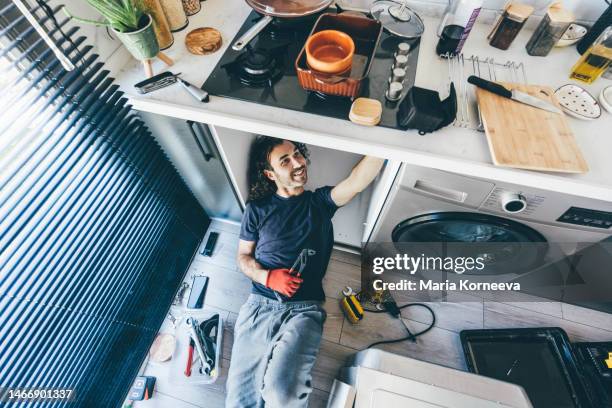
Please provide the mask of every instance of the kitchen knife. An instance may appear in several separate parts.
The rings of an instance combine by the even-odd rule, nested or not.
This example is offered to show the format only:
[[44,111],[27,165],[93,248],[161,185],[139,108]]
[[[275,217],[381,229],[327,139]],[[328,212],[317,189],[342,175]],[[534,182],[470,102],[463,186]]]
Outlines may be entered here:
[[486,90],[495,94],[533,107],[551,112],[553,113],[562,114],[562,111],[550,103],[541,99],[530,95],[524,92],[515,89],[511,90],[497,83],[472,75],[468,78],[468,82],[482,89]]

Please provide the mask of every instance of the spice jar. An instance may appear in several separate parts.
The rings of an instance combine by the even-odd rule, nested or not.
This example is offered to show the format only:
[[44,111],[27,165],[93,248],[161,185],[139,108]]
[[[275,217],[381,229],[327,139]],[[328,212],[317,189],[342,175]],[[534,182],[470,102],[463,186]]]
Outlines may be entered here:
[[152,16],[153,20],[153,28],[161,50],[169,48],[173,43],[174,39],[164,12],[158,0],[143,0],[143,7],[144,11]]
[[187,17],[183,8],[181,0],[159,0],[169,25],[171,31],[174,32],[179,31],[183,29],[187,26],[188,22]]
[[572,22],[574,22],[574,17],[573,13],[563,8],[560,2],[556,2],[551,5],[530,39],[526,45],[528,54],[534,56],[546,56],[562,36]]
[[534,12],[534,7],[520,3],[512,2],[507,5],[502,14],[498,19],[488,37],[490,46],[504,50],[507,50],[522,28],[528,18]]
[[189,16],[196,14],[201,10],[201,7],[200,0],[182,0],[182,5],[186,15]]

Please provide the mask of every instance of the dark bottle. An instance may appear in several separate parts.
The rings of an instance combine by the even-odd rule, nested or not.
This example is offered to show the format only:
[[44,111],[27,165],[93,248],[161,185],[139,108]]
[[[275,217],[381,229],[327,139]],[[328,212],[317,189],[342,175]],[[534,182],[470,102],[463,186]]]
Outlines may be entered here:
[[482,8],[483,0],[449,0],[445,13],[438,27],[437,32],[440,40],[436,48],[438,55],[442,56],[446,55],[453,56],[460,53]]
[[509,3],[506,7],[503,13],[497,21],[492,31],[488,36],[490,45],[503,50],[507,50],[522,28],[528,18],[533,13],[534,7],[518,3]]
[[456,25],[448,25],[443,28],[438,44],[437,43],[436,52],[438,55],[443,57],[448,56],[453,56],[457,54],[457,49],[460,43],[464,31],[464,27]]
[[592,28],[588,31],[584,38],[579,41],[577,45],[577,50],[581,53],[579,54],[584,54],[599,36],[607,27],[612,25],[612,4],[606,10],[599,18],[595,23]]

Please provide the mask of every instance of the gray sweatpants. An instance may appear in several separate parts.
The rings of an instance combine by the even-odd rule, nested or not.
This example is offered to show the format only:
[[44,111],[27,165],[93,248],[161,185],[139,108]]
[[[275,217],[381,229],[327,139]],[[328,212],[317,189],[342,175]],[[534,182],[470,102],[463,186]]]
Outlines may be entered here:
[[280,408],[298,408],[307,407],[309,394],[312,390],[312,378],[310,373],[316,359],[319,350],[326,313],[318,301],[280,303],[260,295],[251,294],[245,304],[241,307],[234,330],[234,340],[229,372],[226,387],[226,408],[253,408],[257,407]]

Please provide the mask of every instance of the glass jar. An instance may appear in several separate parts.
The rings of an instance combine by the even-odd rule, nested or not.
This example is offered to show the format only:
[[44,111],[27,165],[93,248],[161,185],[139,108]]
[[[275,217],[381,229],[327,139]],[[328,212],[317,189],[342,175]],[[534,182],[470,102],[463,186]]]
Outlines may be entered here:
[[557,43],[569,26],[574,20],[574,15],[570,11],[563,9],[560,2],[554,3],[549,7],[548,11],[534,32],[532,36],[526,45],[526,49],[529,55],[536,56],[547,56],[556,43]]
[[143,0],[143,8],[145,12],[151,15],[153,19],[153,28],[161,50],[167,49],[173,44],[174,40],[172,33],[171,33],[169,25],[163,10],[160,4],[159,0]]
[[612,63],[612,26],[610,26],[601,33],[601,34],[590,47],[582,56],[574,66],[571,73],[570,78],[591,84],[604,73]]
[[490,46],[504,50],[507,50],[518,34],[529,17],[534,12],[534,7],[519,3],[509,3],[495,24],[493,29],[488,37]]
[[189,16],[196,14],[201,10],[201,7],[200,0],[182,0],[182,5],[186,15]]
[[181,0],[159,0],[160,3],[165,15],[171,31],[174,32],[179,31],[183,29],[188,25],[188,21]]

